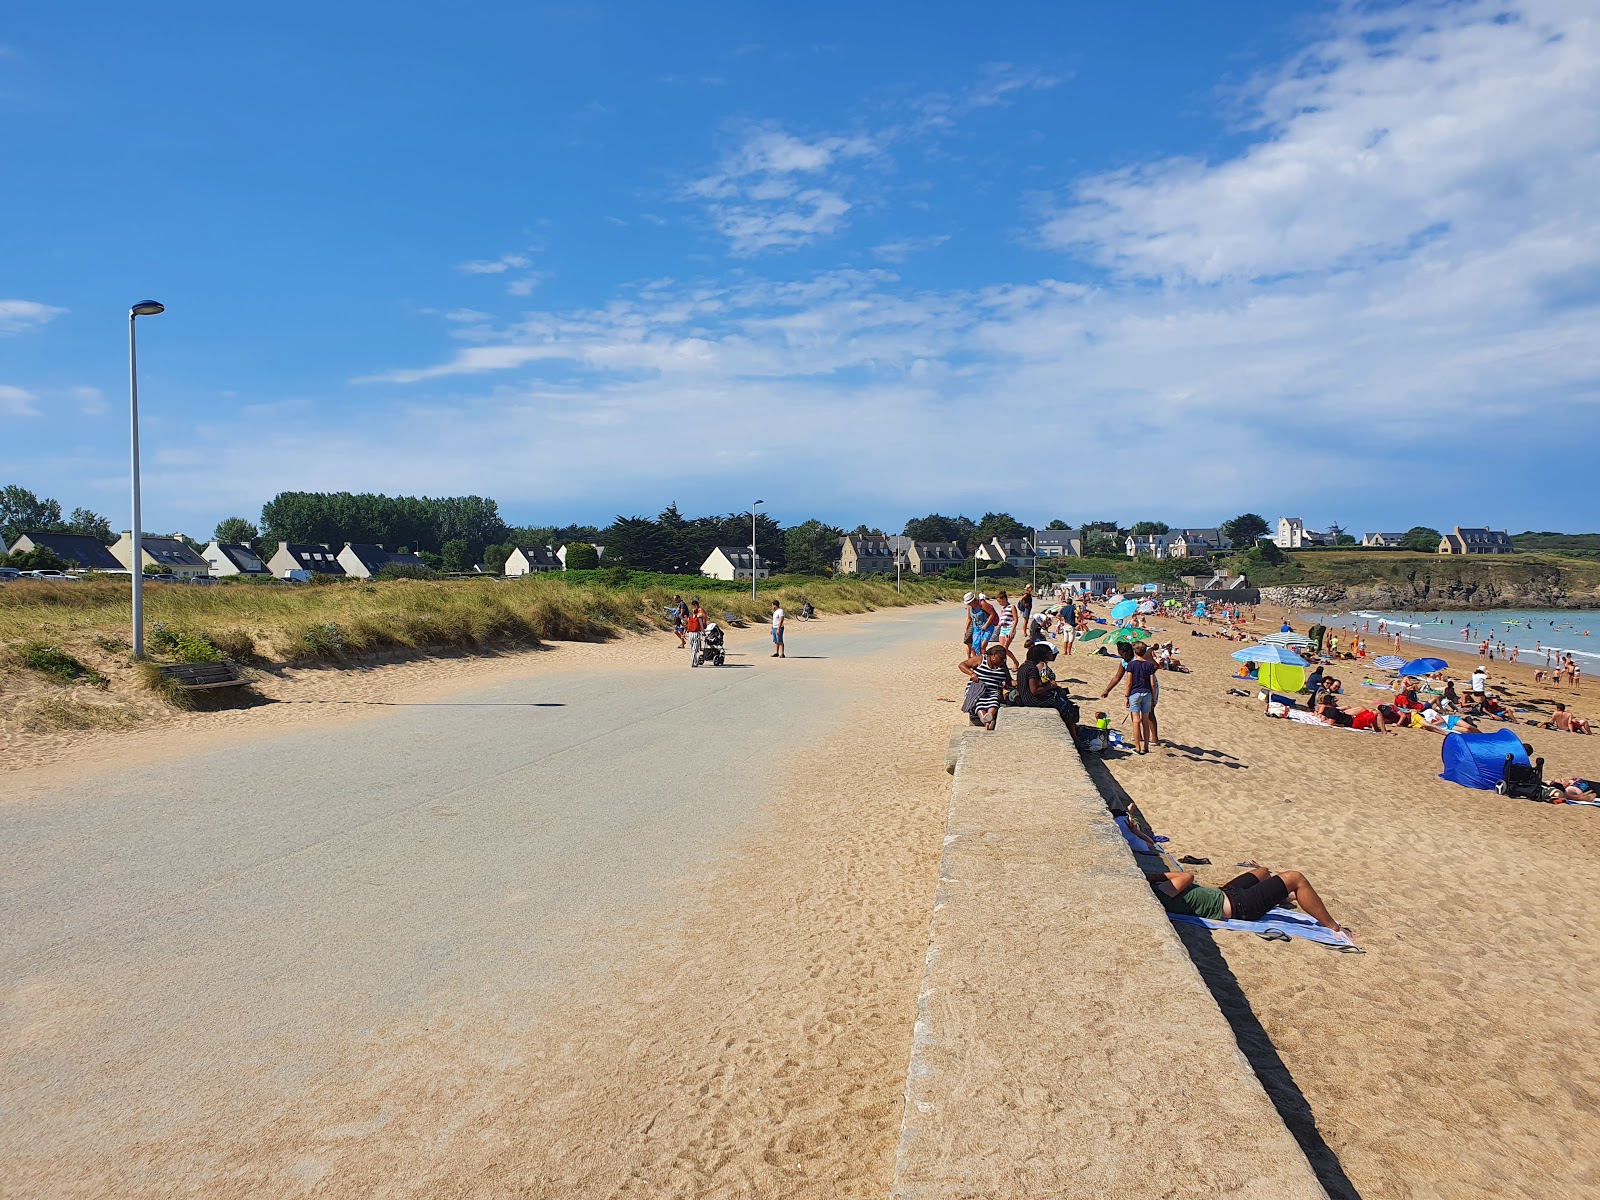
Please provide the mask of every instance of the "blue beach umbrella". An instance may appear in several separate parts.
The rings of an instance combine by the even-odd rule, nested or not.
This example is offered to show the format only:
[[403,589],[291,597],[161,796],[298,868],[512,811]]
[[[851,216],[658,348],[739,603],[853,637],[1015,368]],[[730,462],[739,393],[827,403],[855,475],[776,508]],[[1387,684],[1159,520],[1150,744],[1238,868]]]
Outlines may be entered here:
[[1122,619],[1134,615],[1138,608],[1138,603],[1133,600],[1123,600],[1111,608],[1109,616],[1113,619]]
[[1306,660],[1287,647],[1271,644],[1262,644],[1237,651],[1232,654],[1232,658],[1237,661],[1305,667],[1309,665]]
[[1398,656],[1390,655],[1377,657],[1373,661],[1373,665],[1382,670],[1397,670],[1405,665],[1405,660]]
[[1437,658],[1425,657],[1412,660],[1403,664],[1398,670],[1398,674],[1402,676],[1419,676],[1432,674],[1447,669],[1448,665],[1445,661]]

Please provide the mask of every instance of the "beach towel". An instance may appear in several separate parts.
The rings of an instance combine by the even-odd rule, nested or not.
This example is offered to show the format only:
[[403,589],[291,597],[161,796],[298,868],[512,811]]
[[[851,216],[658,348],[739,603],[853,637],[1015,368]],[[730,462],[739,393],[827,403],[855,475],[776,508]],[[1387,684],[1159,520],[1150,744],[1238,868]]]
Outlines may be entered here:
[[1284,714],[1285,718],[1293,722],[1331,729],[1342,729],[1346,731],[1357,732],[1349,727],[1325,725],[1321,719],[1312,713],[1295,709],[1289,709]]
[[1354,947],[1355,943],[1347,934],[1331,931],[1317,923],[1315,919],[1303,913],[1281,908],[1272,908],[1260,921],[1224,920],[1213,920],[1184,914],[1168,913],[1172,921],[1198,924],[1213,929],[1255,933],[1278,931],[1287,935],[1337,947]]

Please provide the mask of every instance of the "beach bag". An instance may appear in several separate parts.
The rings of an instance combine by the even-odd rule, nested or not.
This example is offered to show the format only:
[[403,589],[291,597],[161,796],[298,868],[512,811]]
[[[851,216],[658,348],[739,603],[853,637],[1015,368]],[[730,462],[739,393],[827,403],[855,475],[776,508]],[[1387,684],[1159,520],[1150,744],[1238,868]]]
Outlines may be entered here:
[[982,693],[983,686],[979,680],[973,680],[968,683],[964,695],[961,711],[969,714],[973,712]]

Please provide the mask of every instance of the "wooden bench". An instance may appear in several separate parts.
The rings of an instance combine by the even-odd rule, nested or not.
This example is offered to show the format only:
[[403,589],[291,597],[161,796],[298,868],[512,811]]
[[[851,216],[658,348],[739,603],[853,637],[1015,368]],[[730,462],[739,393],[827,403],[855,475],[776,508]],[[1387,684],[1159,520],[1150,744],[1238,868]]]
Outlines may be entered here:
[[243,686],[249,682],[242,674],[236,664],[229,661],[212,663],[162,665],[159,669],[162,676],[185,690],[199,690]]
[[728,625],[735,628],[746,628],[748,623],[736,614],[730,611],[724,611],[723,616],[724,622]]

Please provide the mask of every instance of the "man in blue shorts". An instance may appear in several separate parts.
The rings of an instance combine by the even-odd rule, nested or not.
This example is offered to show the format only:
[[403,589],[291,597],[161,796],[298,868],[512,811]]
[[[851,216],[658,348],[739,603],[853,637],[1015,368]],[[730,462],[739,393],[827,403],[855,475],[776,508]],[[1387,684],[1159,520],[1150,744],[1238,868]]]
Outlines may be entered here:
[[771,637],[775,648],[772,657],[786,657],[784,643],[785,613],[777,600],[772,600]]

